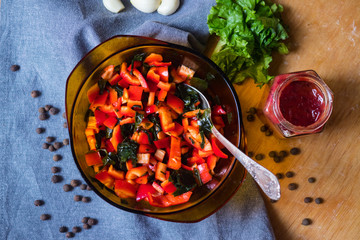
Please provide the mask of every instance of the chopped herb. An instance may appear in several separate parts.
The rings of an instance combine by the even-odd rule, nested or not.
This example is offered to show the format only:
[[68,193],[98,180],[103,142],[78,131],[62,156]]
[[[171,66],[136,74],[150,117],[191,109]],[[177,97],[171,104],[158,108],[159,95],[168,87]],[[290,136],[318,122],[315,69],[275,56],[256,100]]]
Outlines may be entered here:
[[106,152],[106,155],[106,156],[102,158],[103,166],[111,165],[115,165],[118,160],[117,156],[115,156],[117,155],[110,152],[111,153],[107,153],[108,152],[104,150],[102,150]]
[[202,186],[203,185],[200,175],[199,171],[196,167],[195,169],[194,167],[193,172],[194,175],[198,186]]
[[136,54],[133,58],[131,62],[131,67],[130,74],[133,75],[134,63],[136,61],[143,61],[145,57],[145,53],[140,53],[142,54]]
[[183,84],[181,84],[177,86],[175,95],[184,101],[184,111],[186,112],[194,110],[199,108],[199,107],[194,105],[201,100],[197,92]]
[[111,129],[107,127],[106,126],[105,135],[106,138],[111,138],[112,137],[113,129]]
[[128,123],[130,124],[125,124],[121,125],[120,130],[121,128],[121,133],[124,138],[128,137],[132,135],[134,131],[135,125],[134,123]]
[[125,162],[128,160],[132,160],[133,167],[134,166],[135,166],[137,162],[137,156],[138,144],[135,142],[131,140],[124,140],[123,142],[119,144],[117,148],[118,148],[117,155],[120,160],[120,162]]
[[177,189],[173,194],[174,196],[178,196],[191,190],[195,187],[197,186],[196,180],[192,171],[186,170],[181,168],[178,170],[172,170],[170,174],[169,181],[170,181],[174,184]]
[[100,88],[99,94],[102,95],[105,89],[107,82],[107,81],[101,78],[98,82],[99,90]]
[[160,126],[160,121],[158,115],[157,116],[154,112],[153,114],[148,115],[148,120],[154,124],[154,126],[150,129],[150,133],[151,131],[154,137],[154,140],[158,140],[157,135],[158,133],[162,131],[161,124]]
[[106,132],[104,130],[100,130],[98,134],[97,132],[95,135],[96,143],[95,145],[96,149],[100,149],[101,147],[101,139],[106,136]]

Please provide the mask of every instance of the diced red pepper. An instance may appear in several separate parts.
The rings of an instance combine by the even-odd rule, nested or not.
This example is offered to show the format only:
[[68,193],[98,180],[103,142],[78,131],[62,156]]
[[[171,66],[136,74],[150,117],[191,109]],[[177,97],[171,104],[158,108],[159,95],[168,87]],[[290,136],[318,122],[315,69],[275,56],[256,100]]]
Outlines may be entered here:
[[166,207],[171,206],[171,203],[164,195],[156,196],[149,195],[148,198],[149,204],[156,207]]
[[166,180],[166,181],[161,184],[162,188],[163,186],[164,191],[170,194],[174,193],[177,189],[173,183]]
[[[141,144],[145,144],[149,145],[150,143],[148,135],[144,132],[142,131],[139,132],[139,136],[138,143]],[[151,135],[151,134],[150,132],[149,135]],[[153,136],[149,136],[151,137]]]
[[136,77],[131,75],[129,71],[127,69],[127,63],[125,62],[123,62],[121,66],[120,75],[125,81],[131,85],[139,85],[137,86],[141,85],[140,81]]
[[104,69],[102,74],[101,77],[102,79],[107,80],[108,80],[113,76],[114,72],[114,65],[110,65],[108,66]]
[[117,151],[118,144],[119,144],[123,141],[123,137],[121,133],[121,130],[120,125],[116,125],[113,130],[112,137],[110,138],[110,142],[111,142],[115,151],[116,153]]
[[[159,83],[160,81],[160,75],[159,75],[155,72],[156,70],[156,68],[152,67],[152,69],[151,67],[147,73],[146,79],[156,83]],[[151,91],[153,90],[151,89],[149,85],[150,92]]]
[[182,163],[181,167],[186,170],[191,171],[193,171],[193,168],[183,164]]
[[155,105],[150,105],[152,106],[147,106],[145,109],[146,114],[149,114],[147,115],[154,113],[158,110],[158,107]]
[[95,84],[91,87],[89,89],[87,92],[88,99],[91,104],[97,97],[99,95],[100,89],[97,83]]
[[103,112],[99,110],[95,110],[94,114],[95,116],[97,127],[98,127],[104,123],[104,122],[107,118],[107,117],[106,113]]
[[135,186],[125,180],[120,180],[120,179],[115,181],[115,186],[114,190],[116,195],[123,198],[129,197],[127,198],[135,198],[136,196],[136,190],[137,190]]
[[221,151],[221,149],[217,146],[216,141],[216,137],[213,136],[211,139],[211,143],[212,147],[213,150],[215,155],[221,158],[228,158],[228,155],[227,155]]
[[117,83],[121,80],[121,76],[117,73],[114,75],[108,80],[109,84],[113,86],[114,85],[119,84]]
[[154,62],[150,62],[149,65],[149,66],[162,67],[167,66],[171,66],[172,63],[170,62],[166,62],[152,61]]
[[166,175],[165,177],[167,166],[167,165],[161,162],[158,162],[156,165],[155,175],[155,179],[162,181],[165,181],[166,179]]
[[155,190],[156,188],[156,191],[162,194],[164,193],[164,191],[162,187],[161,187],[155,180],[152,185],[154,188]]
[[192,194],[192,191],[189,191],[187,192],[175,197],[171,194],[166,195],[167,200],[169,201],[171,206],[173,205],[177,205],[182,204],[188,202]]
[[156,193],[157,192],[155,188],[152,185],[148,184],[141,184],[138,189],[137,192],[136,197],[136,201],[139,201],[144,199],[148,197],[148,195],[151,195]]
[[199,167],[197,167],[199,171],[200,177],[203,184],[205,184],[210,181],[212,180],[212,176],[209,171],[209,169],[207,163],[203,163],[199,165],[197,166]]
[[144,63],[149,63],[155,61],[161,61],[159,62],[163,61],[163,59],[162,55],[156,53],[152,53],[146,57],[144,61]]
[[118,121],[119,120],[115,117],[111,116],[112,117],[108,117],[103,123],[105,126],[111,129],[113,129],[117,123]]
[[160,76],[160,80],[164,82],[168,82],[169,81],[169,77],[168,66],[164,66],[162,67],[157,67],[156,69],[156,73]]
[[89,108],[94,111],[95,111],[96,108],[100,106],[105,105],[108,97],[109,93],[108,91],[104,91],[103,94],[97,96],[93,102],[91,104]]
[[114,165],[110,165],[108,170],[108,174],[114,178],[115,179],[124,179],[125,175],[125,173],[124,172],[120,170],[116,170],[113,166]]
[[213,171],[219,158],[220,157],[218,157],[214,155],[211,155],[207,157],[206,162],[210,171],[213,173]]
[[219,105],[215,105],[212,109],[212,115],[225,115],[226,113],[226,111]]
[[172,94],[168,94],[167,97],[166,101],[167,105],[173,109],[176,113],[181,114],[184,112],[184,102],[179,98]]
[[140,72],[140,71],[135,68],[133,70],[133,74],[137,77],[140,82],[141,86],[146,89],[148,89],[148,85],[145,79],[141,73]]
[[180,169],[181,167],[181,139],[177,137],[171,136],[171,141],[169,159],[167,164],[168,168],[170,168],[176,170]]
[[147,173],[147,166],[139,166],[141,167],[136,167],[129,170],[128,171],[126,174],[125,178],[128,179],[135,179],[142,176]]
[[167,95],[168,92],[162,89],[159,91],[158,98],[158,100],[162,102],[166,100],[165,99]]
[[120,80],[118,81],[118,85],[123,88],[125,89],[128,88],[130,84],[123,78],[122,78],[120,74]]
[[211,117],[214,124],[215,125],[219,125],[221,127],[225,127],[225,123],[224,122],[222,116],[218,115],[212,115]]
[[138,184],[142,184],[141,185],[147,184],[148,180],[148,174],[145,175],[136,179],[135,178],[135,182]]
[[115,180],[112,176],[110,176],[108,172],[103,170],[103,171],[100,172],[95,175],[95,178],[106,186],[106,187],[111,188],[112,188]]
[[171,86],[171,84],[169,83],[164,82],[160,81],[157,85],[157,87],[167,92],[170,90]]
[[139,146],[138,153],[154,153],[156,150],[152,145],[144,144],[140,144]]
[[133,117],[127,117],[129,118],[125,118],[121,120],[119,124],[121,125],[135,123],[135,118]]
[[181,77],[186,79],[190,79],[194,76],[195,72],[195,71],[184,65],[181,65],[178,69],[177,74]]
[[132,110],[130,107],[122,106],[120,110],[123,117],[124,116],[135,117],[136,113],[136,111]]
[[109,88],[109,101],[112,106],[114,106],[114,103],[117,103],[118,99],[118,94],[116,90],[112,88]]
[[137,101],[141,101],[142,97],[142,95],[144,88],[140,86],[133,86],[131,85],[128,90],[129,98],[129,99]]
[[107,151],[108,152],[114,152],[115,150],[115,149],[112,144],[110,140],[111,139],[106,139],[105,142],[105,148]]
[[175,128],[175,124],[173,122],[170,111],[166,110],[168,109],[164,107],[160,107],[158,111],[159,115],[160,123],[163,130],[165,132],[173,130]]
[[94,166],[92,165],[102,164],[102,158],[100,154],[100,152],[96,151],[92,151],[85,154],[85,160],[88,166]]
[[170,137],[165,137],[165,138],[155,141],[154,142],[154,143],[156,147],[156,148],[160,149],[161,148],[166,148],[170,147]]
[[184,129],[184,127],[180,124],[176,122],[173,123],[175,123],[175,127],[174,130],[169,131],[167,132],[169,135],[179,137],[182,133],[183,135]]

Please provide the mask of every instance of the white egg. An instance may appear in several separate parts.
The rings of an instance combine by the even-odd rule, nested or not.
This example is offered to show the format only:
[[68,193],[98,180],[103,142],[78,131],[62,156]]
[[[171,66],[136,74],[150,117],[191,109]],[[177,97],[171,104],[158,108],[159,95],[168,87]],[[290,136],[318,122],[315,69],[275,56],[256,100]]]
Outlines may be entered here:
[[164,15],[170,15],[174,13],[178,8],[180,4],[180,0],[162,0],[162,1],[158,9],[157,10],[158,13]]
[[120,1],[122,0],[103,0],[103,4],[105,7],[105,8],[114,13],[118,13],[119,12],[125,8],[122,2]]
[[159,6],[161,2],[161,0],[130,0],[131,4],[137,9],[145,13],[151,13],[155,11],[156,11]]

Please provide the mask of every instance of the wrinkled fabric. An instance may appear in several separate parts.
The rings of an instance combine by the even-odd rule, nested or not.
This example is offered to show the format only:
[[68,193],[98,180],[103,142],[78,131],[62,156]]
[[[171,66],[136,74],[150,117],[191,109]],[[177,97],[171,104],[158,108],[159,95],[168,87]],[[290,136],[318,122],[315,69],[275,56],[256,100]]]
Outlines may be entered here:
[[[69,146],[65,146],[53,153],[41,148],[47,136],[54,136],[58,142],[69,137],[67,130],[63,126],[64,120],[61,115],[64,111],[66,79],[79,60],[90,50],[103,41],[115,35],[124,34],[144,35],[202,50],[209,35],[206,23],[206,17],[215,1],[201,0],[182,0],[179,10],[174,14],[166,17],[156,13],[148,14],[142,13],[133,8],[128,1],[123,0],[126,9],[117,15],[106,10],[100,0],[57,1],[53,0],[1,0],[0,57],[0,81],[1,85],[0,98],[1,113],[0,122],[1,126],[0,143],[1,155],[0,178],[0,239],[65,239],[65,234],[59,232],[59,226],[67,226],[71,232],[72,226],[82,226],[81,219],[86,216],[98,219],[98,224],[88,231],[84,229],[75,235],[76,239],[275,239],[262,198],[253,180],[249,177],[231,200],[219,211],[201,222],[192,224],[167,222],[122,211],[108,204],[91,191],[84,191],[77,187],[72,192],[64,192],[62,186],[74,179],[83,180],[73,160]],[[47,104],[59,108],[61,112],[45,121],[39,121],[38,108]],[[51,167],[60,166],[63,179],[61,183],[51,183]],[[73,198],[75,194],[91,197],[91,203],[74,202]],[[51,214],[51,219],[47,221],[40,221],[40,214]],[[42,95],[33,99],[30,94],[32,90],[39,90]],[[12,64],[20,64],[20,70],[16,72],[9,71]],[[42,199],[46,203],[42,206],[34,206],[35,199]],[[54,162],[52,158],[55,153],[63,156],[62,160]],[[35,132],[39,126],[47,130],[42,135]]]

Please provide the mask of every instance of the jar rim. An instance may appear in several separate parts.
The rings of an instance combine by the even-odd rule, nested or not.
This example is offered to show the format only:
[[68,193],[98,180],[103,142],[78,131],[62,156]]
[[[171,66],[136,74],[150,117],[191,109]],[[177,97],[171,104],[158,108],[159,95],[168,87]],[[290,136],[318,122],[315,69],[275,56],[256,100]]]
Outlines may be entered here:
[[[332,112],[333,108],[333,94],[331,90],[321,78],[317,75],[315,71],[309,70],[310,71],[298,72],[291,74],[284,79],[275,90],[274,93],[275,104],[273,104],[273,111],[276,118],[280,120],[279,123],[284,128],[290,130],[288,131],[297,132],[301,134],[306,134],[311,133],[323,127],[329,118]],[[325,107],[318,120],[311,124],[307,126],[298,126],[293,124],[286,119],[283,115],[280,109],[280,97],[283,90],[291,83],[298,81],[306,81],[311,83],[315,85],[320,91],[324,98],[324,103]]]

